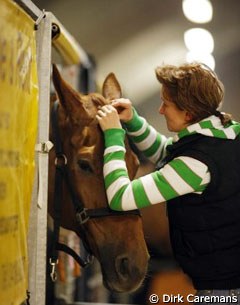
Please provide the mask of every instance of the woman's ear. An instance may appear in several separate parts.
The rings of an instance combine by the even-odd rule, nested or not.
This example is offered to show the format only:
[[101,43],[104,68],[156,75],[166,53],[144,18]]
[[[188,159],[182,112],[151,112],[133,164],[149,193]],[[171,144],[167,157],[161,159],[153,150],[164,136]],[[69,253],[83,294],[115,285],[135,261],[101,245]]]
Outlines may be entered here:
[[192,123],[193,118],[192,114],[187,111],[186,112],[185,116],[186,122],[190,123],[191,121]]

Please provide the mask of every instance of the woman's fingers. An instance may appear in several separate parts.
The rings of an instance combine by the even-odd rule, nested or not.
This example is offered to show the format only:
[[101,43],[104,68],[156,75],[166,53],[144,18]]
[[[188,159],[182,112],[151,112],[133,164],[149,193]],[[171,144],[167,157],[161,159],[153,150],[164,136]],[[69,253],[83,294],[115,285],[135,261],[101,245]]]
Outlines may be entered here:
[[131,103],[132,104],[130,100],[128,99],[122,98],[118,98],[120,99],[116,99],[112,100],[112,104],[111,105],[115,107],[121,106],[122,107],[126,108],[131,107]]
[[109,105],[105,105],[98,110],[98,114],[101,116],[107,116],[105,115],[109,114],[113,112],[116,112],[116,110],[113,106]]
[[100,109],[101,110],[97,110],[99,111],[97,112],[100,117],[105,116],[106,116],[106,112]]
[[104,105],[104,106],[100,108],[97,112],[97,113],[96,117],[99,123],[102,130],[105,130],[113,128],[122,128],[117,111],[116,110],[113,106],[109,105]]
[[111,104],[117,111],[119,115],[119,117],[123,122],[127,122],[131,120],[133,115],[132,104],[130,100],[129,99],[122,98],[118,99],[112,100],[112,104]]
[[101,116],[97,114],[96,117],[99,122],[102,118]]

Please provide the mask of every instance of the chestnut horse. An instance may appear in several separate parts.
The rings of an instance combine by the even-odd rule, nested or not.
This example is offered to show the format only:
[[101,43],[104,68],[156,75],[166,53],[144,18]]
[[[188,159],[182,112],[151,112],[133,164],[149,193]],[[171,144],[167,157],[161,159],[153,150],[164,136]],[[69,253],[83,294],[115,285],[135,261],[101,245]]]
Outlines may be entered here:
[[[53,82],[59,99],[58,116],[59,131],[63,149],[67,162],[67,169],[74,192],[87,209],[94,209],[108,206],[103,179],[103,155],[104,149],[102,133],[95,118],[99,106],[107,104],[113,99],[121,97],[121,88],[114,74],[110,73],[104,81],[102,95],[95,93],[87,95],[81,95],[63,80],[57,68],[53,65]],[[77,222],[75,212],[66,183],[65,183],[62,189],[62,199],[63,203],[60,221],[61,226],[77,233],[80,238],[84,240],[90,250],[100,263],[105,287],[112,291],[123,292],[136,290],[141,284],[146,274],[149,256],[144,237],[141,218],[137,215],[127,214],[115,215],[93,218],[81,225]],[[55,149],[50,152],[49,161],[49,198],[48,211],[54,219],[53,206],[55,171]],[[138,160],[126,141],[126,161],[130,178],[134,177],[138,167]],[[52,131],[50,127],[50,139]]]

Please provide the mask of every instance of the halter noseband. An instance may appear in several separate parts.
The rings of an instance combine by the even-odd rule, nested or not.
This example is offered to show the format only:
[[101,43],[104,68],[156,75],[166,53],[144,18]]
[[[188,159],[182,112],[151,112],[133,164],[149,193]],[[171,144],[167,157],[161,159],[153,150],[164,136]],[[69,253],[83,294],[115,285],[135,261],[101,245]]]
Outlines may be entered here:
[[[110,216],[122,216],[128,214],[141,216],[139,210],[126,211],[116,211],[112,210],[108,207],[106,207],[91,209],[85,208],[83,203],[76,194],[70,181],[69,176],[67,162],[67,158],[63,151],[59,128],[58,111],[59,103],[57,99],[52,108],[51,115],[51,119],[53,138],[56,156],[55,161],[56,172],[55,177],[54,200],[54,222],[53,245],[52,254],[50,259],[50,263],[52,270],[51,274],[52,280],[56,280],[56,276],[55,267],[58,262],[58,250],[66,252],[70,255],[83,267],[88,266],[92,260],[92,255],[88,255],[87,260],[83,260],[76,252],[67,246],[58,242],[62,203],[62,193],[63,181],[66,183],[76,215],[76,219],[79,225],[83,237],[85,236],[85,232],[84,225],[89,219]],[[86,239],[87,238],[82,238],[84,246],[89,253],[91,252]]]

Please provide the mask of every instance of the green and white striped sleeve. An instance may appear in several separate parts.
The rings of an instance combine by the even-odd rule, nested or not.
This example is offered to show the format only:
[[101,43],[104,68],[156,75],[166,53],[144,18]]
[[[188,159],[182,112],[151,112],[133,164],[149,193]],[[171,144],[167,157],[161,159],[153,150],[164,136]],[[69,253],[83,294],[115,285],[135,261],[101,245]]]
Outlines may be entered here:
[[137,111],[133,107],[133,118],[129,122],[125,123],[127,133],[133,141],[139,150],[143,152],[143,153],[149,160],[155,164],[158,161],[164,158],[166,154],[166,146],[172,142],[172,138],[167,138],[163,135],[159,133],[150,125],[147,122],[144,118],[138,115]]
[[125,131],[122,129],[109,129],[104,132],[105,139],[104,166],[103,170],[108,202],[111,209],[121,211],[131,210],[141,208],[169,200],[188,193],[196,193],[201,194],[210,180],[210,175],[207,166],[203,163],[190,157],[182,156],[175,158],[161,169],[137,179],[130,181],[127,170],[125,160],[125,150],[124,143]]

